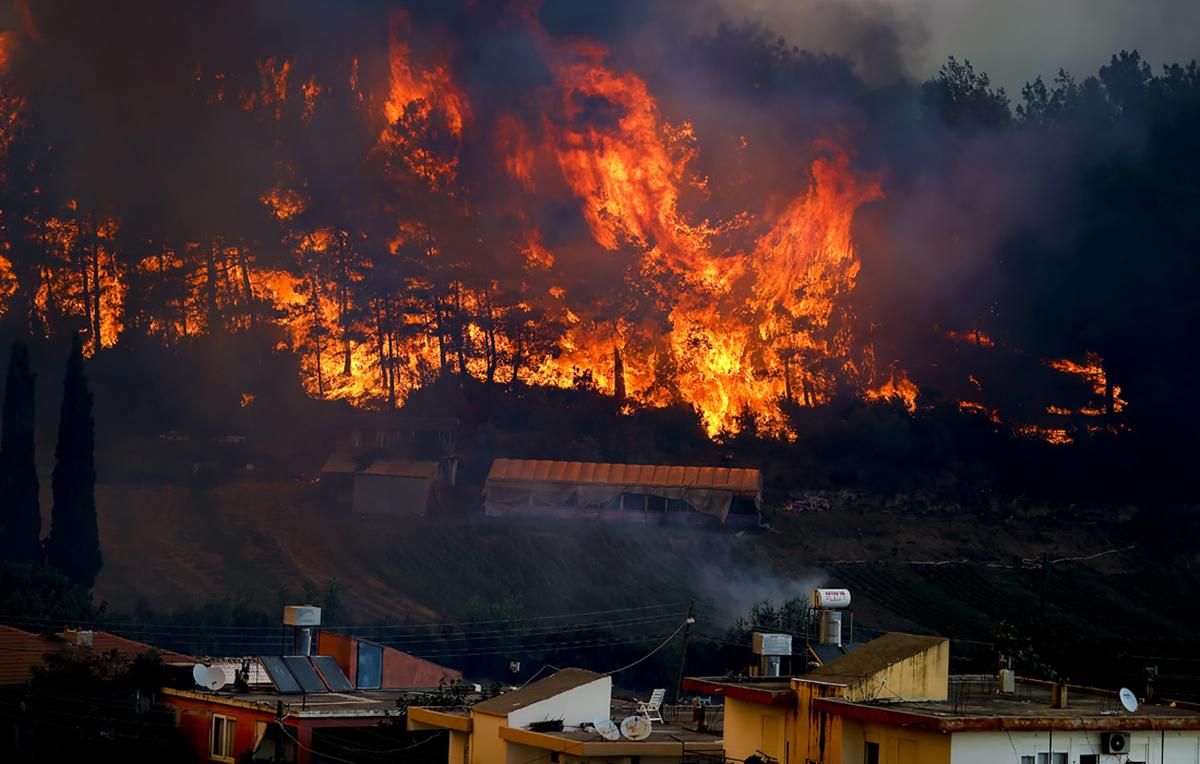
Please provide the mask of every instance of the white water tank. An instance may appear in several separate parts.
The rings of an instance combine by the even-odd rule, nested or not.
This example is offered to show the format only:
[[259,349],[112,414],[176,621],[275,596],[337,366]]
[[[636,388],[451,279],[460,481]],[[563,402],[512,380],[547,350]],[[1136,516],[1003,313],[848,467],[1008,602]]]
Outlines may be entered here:
[[818,588],[813,591],[812,600],[812,607],[821,610],[838,610],[848,608],[851,603],[851,592],[847,589]]
[[293,626],[319,626],[321,623],[321,608],[313,606],[286,606],[284,610],[283,624]]
[[753,653],[761,656],[792,656],[792,635],[786,634],[753,632]]

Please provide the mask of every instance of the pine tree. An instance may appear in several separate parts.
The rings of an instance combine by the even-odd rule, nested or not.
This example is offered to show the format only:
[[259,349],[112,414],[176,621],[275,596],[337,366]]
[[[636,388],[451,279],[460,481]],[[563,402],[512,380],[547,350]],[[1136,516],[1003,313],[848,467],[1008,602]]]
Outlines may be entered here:
[[52,482],[53,504],[50,535],[45,546],[47,562],[62,571],[77,585],[90,590],[102,565],[95,501],[94,424],[92,413],[93,401],[83,367],[82,343],[76,334],[66,370]]
[[34,438],[35,416],[35,375],[31,373],[28,346],[19,341],[14,341],[11,352],[4,398],[0,439],[0,560],[28,563],[40,562],[42,550],[40,541],[41,523],[39,504],[39,484],[36,467]]

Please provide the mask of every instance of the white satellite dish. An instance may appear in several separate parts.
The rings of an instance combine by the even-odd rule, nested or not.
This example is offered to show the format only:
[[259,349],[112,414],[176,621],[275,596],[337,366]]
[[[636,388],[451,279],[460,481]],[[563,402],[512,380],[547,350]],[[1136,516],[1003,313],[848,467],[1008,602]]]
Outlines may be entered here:
[[224,670],[215,666],[209,667],[202,664],[196,664],[193,668],[192,674],[195,682],[198,686],[211,691],[215,691],[220,689],[227,683],[227,677]]
[[224,687],[227,682],[227,676],[224,670],[216,666],[208,667],[207,675],[207,681],[205,686],[211,691],[216,691]]
[[616,723],[612,720],[607,718],[597,718],[594,722],[594,728],[599,735],[607,741],[617,741],[620,737],[620,729]]
[[646,739],[651,733],[652,729],[652,725],[650,721],[641,715],[633,715],[625,718],[620,725],[620,732],[628,739],[632,741],[640,741]]
[[1128,712],[1133,713],[1137,711],[1139,706],[1136,696],[1129,688],[1121,688],[1119,692],[1119,698],[1122,705]]

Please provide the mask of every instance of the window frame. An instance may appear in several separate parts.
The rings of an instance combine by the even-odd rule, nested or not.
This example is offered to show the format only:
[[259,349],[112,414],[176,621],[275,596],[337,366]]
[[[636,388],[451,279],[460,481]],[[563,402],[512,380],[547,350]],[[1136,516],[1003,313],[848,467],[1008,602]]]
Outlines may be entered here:
[[[212,713],[210,720],[209,749],[209,760],[230,763],[235,762],[236,758],[234,751],[236,735],[237,720],[234,716]],[[218,719],[221,723],[223,752],[219,754],[216,748]]]
[[879,764],[882,759],[882,746],[879,741],[871,740],[865,740],[863,750],[863,760],[864,764],[873,764],[869,755],[870,747],[873,747],[874,753],[874,764]]

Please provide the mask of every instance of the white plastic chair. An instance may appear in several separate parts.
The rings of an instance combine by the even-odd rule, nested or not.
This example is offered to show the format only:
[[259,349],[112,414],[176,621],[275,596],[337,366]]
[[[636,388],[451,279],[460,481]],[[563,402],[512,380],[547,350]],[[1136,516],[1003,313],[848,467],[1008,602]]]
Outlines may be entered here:
[[665,688],[654,689],[648,701],[639,701],[637,705],[637,713],[643,716],[649,721],[662,723],[661,708],[665,695]]

